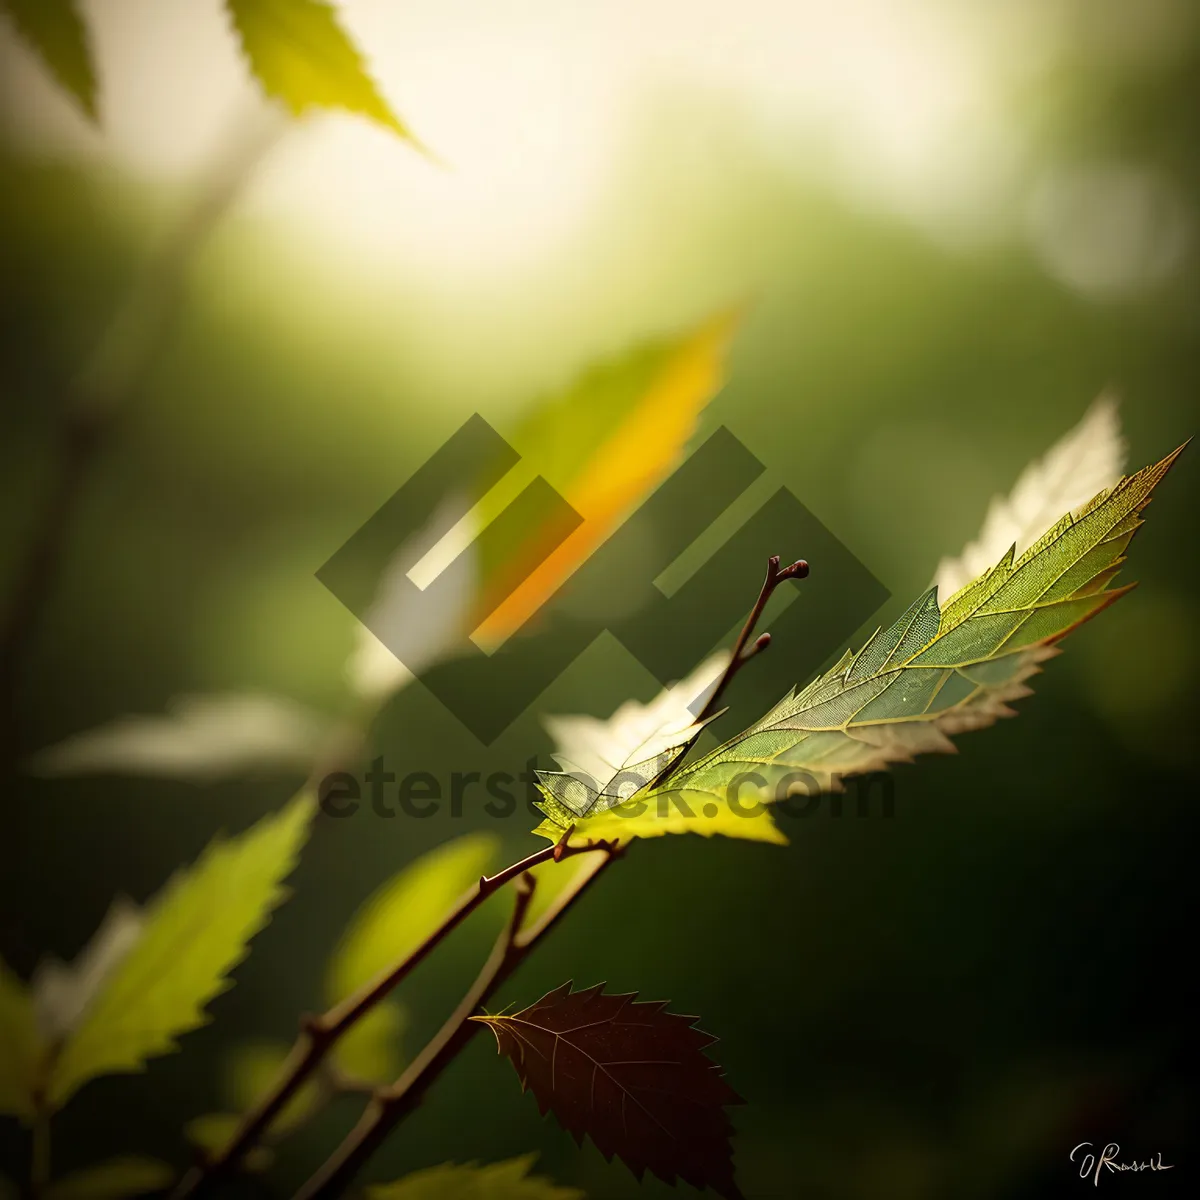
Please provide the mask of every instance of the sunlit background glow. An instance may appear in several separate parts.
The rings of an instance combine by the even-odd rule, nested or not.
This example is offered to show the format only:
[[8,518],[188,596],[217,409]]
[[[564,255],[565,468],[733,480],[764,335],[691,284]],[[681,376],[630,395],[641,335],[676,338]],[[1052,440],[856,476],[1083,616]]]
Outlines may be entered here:
[[[322,117],[288,137],[254,185],[247,206],[276,220],[296,221],[360,270],[477,277],[517,271],[572,250],[630,146],[666,96],[702,93],[707,105],[676,129],[713,176],[722,173],[718,122],[732,120],[780,164],[823,180],[856,202],[899,213],[946,239],[1021,235],[1020,195],[1034,208],[1027,234],[1071,286],[1104,288],[1162,276],[1187,240],[1181,212],[1172,209],[1170,230],[1150,232],[1171,189],[1151,174],[1132,181],[1133,166],[1079,168],[1100,212],[1079,224],[1067,180],[1039,179],[1037,129],[1028,101],[1069,56],[1081,51],[1139,72],[1171,55],[1196,17],[1187,0],[1150,0],[1134,5],[1108,0],[1088,6],[1087,44],[1079,45],[1078,5],[1065,0],[1026,0],[1001,6],[957,5],[941,0],[687,2],[631,0],[580,4],[349,0],[343,10],[389,100],[437,155],[439,165],[398,149],[386,132],[345,116]],[[4,38],[6,115],[14,134],[42,149],[131,168],[151,179],[182,181],[199,171],[233,124],[249,121],[260,104],[217,4],[112,0],[88,5],[102,77],[103,129],[88,126],[25,52]],[[1108,267],[1080,268],[1091,238],[1105,241]],[[1120,261],[1144,250],[1156,261],[1147,271]]]

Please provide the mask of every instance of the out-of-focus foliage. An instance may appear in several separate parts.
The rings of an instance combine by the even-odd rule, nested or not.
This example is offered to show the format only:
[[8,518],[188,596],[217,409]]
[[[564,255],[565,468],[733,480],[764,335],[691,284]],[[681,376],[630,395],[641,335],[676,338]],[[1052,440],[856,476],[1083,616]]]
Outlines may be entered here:
[[[250,1109],[274,1083],[291,1047],[282,1043],[258,1040],[239,1044],[230,1049],[225,1065],[224,1092],[231,1106],[240,1113]],[[300,1124],[312,1114],[319,1101],[319,1088],[313,1080],[299,1089],[272,1124],[272,1131],[281,1133]]]
[[326,984],[332,1001],[341,1000],[417,947],[443,920],[451,906],[494,863],[499,843],[494,837],[482,834],[470,834],[445,843],[415,861],[382,885],[365,903],[348,926],[330,960]]
[[121,1156],[99,1164],[73,1172],[53,1182],[44,1192],[45,1200],[120,1200],[162,1190],[170,1184],[174,1176],[172,1168],[161,1161],[141,1156]]
[[53,956],[43,957],[35,970],[31,984],[38,1025],[48,1045],[59,1045],[78,1027],[84,1015],[124,959],[141,938],[145,927],[145,917],[140,908],[124,897],[118,897],[112,904],[100,925],[74,961],[68,965]]
[[296,116],[313,107],[338,108],[364,115],[411,141],[413,135],[389,107],[365,68],[360,52],[340,25],[333,7],[324,0],[226,0],[226,6],[249,64],[267,95],[279,98]]
[[40,57],[62,87],[74,97],[88,116],[93,119],[97,117],[96,80],[87,30],[80,14],[78,0],[0,0],[0,10],[7,11],[18,30]]
[[408,1017],[403,1005],[387,999],[377,1005],[340,1038],[333,1052],[333,1058],[339,1072],[349,1081],[382,1083],[392,1081],[399,1075],[404,1065],[402,1040],[408,1027]]
[[158,716],[125,716],[38,752],[30,761],[30,770],[47,776],[111,773],[185,779],[208,782],[247,772],[284,771],[307,766],[329,732],[330,720],[284,697],[245,693],[177,697],[168,704],[168,713]]
[[417,1171],[396,1182],[370,1186],[367,1190],[368,1200],[584,1200],[585,1193],[577,1189],[558,1186],[545,1177],[529,1174],[537,1155],[529,1154],[501,1162],[481,1166],[474,1164],[446,1164]]
[[605,995],[602,984],[575,992],[568,982],[516,1014],[473,1017],[489,1026],[496,1038],[499,1052],[510,1059],[525,1090],[532,1090],[542,1115],[551,1112],[580,1145],[589,1136],[607,1160],[619,1155],[639,1180],[647,1169],[672,1185],[680,1178],[698,1188],[709,1187],[728,1200],[742,1200],[734,1180],[731,1139],[733,1128],[724,1107],[744,1103],[725,1080],[723,1070],[702,1052],[717,1040],[695,1027],[698,1018],[666,1012],[666,1002],[637,1001],[636,994]]
[[[202,1114],[191,1119],[185,1125],[184,1132],[189,1144],[204,1153],[213,1154],[220,1152],[232,1139],[239,1127],[242,1117],[235,1113],[218,1112]],[[240,1161],[245,1170],[253,1172],[265,1170],[273,1163],[275,1156],[272,1149],[261,1144],[252,1148]]]
[[59,1108],[85,1083],[99,1075],[142,1070],[146,1059],[176,1049],[175,1038],[207,1022],[205,1004],[232,984],[227,975],[247,953],[247,942],[262,928],[285,895],[281,882],[292,870],[314,811],[311,798],[303,794],[280,812],[266,817],[238,838],[214,841],[195,866],[176,875],[148,905],[143,933],[99,991],[54,1058],[47,1088],[47,1103]]
[[[330,960],[326,975],[326,994],[331,1005],[345,998],[411,952],[436,929],[456,901],[495,863],[499,844],[495,837],[473,833],[443,844],[400,871],[376,891],[352,918]],[[357,1023],[337,1042],[334,1052],[338,1068],[352,1079],[379,1082],[395,1079],[401,1067],[400,1038],[407,1024],[404,1012],[398,1002],[386,999]]]
[[[498,604],[488,585],[504,579],[506,562],[483,562],[479,620],[472,635],[482,645],[496,644],[534,615],[565,579],[609,536],[617,524],[678,464],[703,409],[724,384],[729,344],[736,325],[736,316],[723,312],[680,334],[638,346],[617,359],[590,368],[563,393],[537,404],[509,439],[529,472],[541,474],[583,520],[555,547],[529,555],[533,567]],[[496,497],[483,503],[477,518],[479,528],[495,517],[503,500]],[[536,545],[519,551],[523,559]]]

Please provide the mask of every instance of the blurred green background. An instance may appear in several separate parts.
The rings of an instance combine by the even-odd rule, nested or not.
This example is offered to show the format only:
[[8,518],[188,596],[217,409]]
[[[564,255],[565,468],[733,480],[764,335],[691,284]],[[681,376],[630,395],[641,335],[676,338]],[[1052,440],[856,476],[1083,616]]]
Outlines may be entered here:
[[[473,411],[504,433],[590,363],[748,300],[726,387],[703,414],[702,433],[725,423],[889,587],[898,612],[978,529],[989,500],[1069,427],[1104,386],[1120,392],[1132,468],[1157,459],[1195,431],[1199,377],[1200,15],[1186,0],[1055,2],[967,10],[941,3],[858,4],[833,17],[815,6],[752,4],[730,14],[672,4],[600,6],[348,4],[346,12],[392,101],[451,166],[435,167],[386,134],[337,116],[287,131],[189,267],[180,312],[91,481],[12,713],[20,757],[120,714],[160,712],[173,694],[249,688],[282,693],[329,712],[342,706],[354,624],[313,573]],[[736,1112],[738,1175],[748,1197],[1060,1197],[1083,1185],[1066,1156],[1085,1139],[1180,1164],[1170,1175],[1105,1180],[1110,1190],[1162,1196],[1195,1184],[1195,1013],[1197,566],[1191,522],[1200,485],[1190,454],[1161,488],[1126,570],[1142,587],[1070,640],[1014,721],[960,740],[960,754],[898,769],[895,818],[791,821],[787,849],[684,837],[644,846],[597,888],[500,996],[523,1005],[568,978],[671,999],[722,1038],[716,1052],[748,1106]],[[129,2],[97,19],[105,131],[87,130],[4,31],[0,259],[4,591],[47,486],[65,386],[254,101],[217,13],[164,16]],[[295,891],[212,1008],[215,1021],[142,1076],[96,1081],[56,1121],[56,1158],[65,1166],[128,1149],[184,1161],[183,1122],[217,1104],[219,1054],[241,1037],[290,1037],[298,1011],[319,1005],[323,963],[351,912],[392,872],[441,840],[479,828],[498,833],[511,857],[537,848],[523,824],[468,809],[462,819],[325,821],[294,878]],[[220,828],[238,830],[287,799],[298,777],[199,785],[137,778],[38,780],[9,762],[0,853],[0,952],[24,976],[43,953],[75,954],[118,892],[144,900]],[[598,1197],[667,1195],[545,1123],[480,1037],[371,1168],[376,1180],[447,1159],[489,1160],[538,1148],[543,1170]],[[378,723],[375,744],[395,770],[517,770],[551,748],[537,711],[607,713],[658,688],[644,668],[603,638],[494,744],[484,749],[418,683],[399,694]],[[470,978],[501,916],[472,922],[404,989],[414,1052]],[[283,1151],[269,1187],[282,1196],[319,1162],[357,1110],[347,1101]],[[766,709],[750,669],[736,683],[739,714]],[[25,1144],[5,1123],[0,1151],[17,1174]]]

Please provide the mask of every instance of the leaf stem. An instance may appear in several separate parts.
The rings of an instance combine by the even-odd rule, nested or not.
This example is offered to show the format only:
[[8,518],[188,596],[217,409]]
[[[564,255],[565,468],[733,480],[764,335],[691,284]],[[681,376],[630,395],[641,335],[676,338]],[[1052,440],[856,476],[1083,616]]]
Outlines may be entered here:
[[[592,867],[580,873],[541,918],[527,929],[521,928],[533,891],[533,876],[521,875],[513,918],[497,943],[489,959],[447,1022],[400,1078],[392,1084],[378,1090],[356,1126],[330,1158],[296,1194],[295,1200],[331,1200],[344,1192],[365,1163],[398,1124],[420,1105],[428,1089],[482,1027],[470,1019],[520,964],[538,941],[549,931],[582,894],[621,853],[616,845],[604,844]],[[565,840],[558,845],[565,850]]]
[[702,721],[717,711],[719,701],[726,689],[743,666],[770,645],[771,633],[762,633],[747,650],[746,647],[767,604],[777,587],[787,579],[804,579],[809,574],[809,564],[804,560],[798,560],[781,569],[779,555],[769,557],[765,577],[757,599],[734,645],[729,662],[712,693],[700,713],[696,714],[696,721]]
[[[595,851],[604,852],[604,862],[618,853],[615,843],[599,842],[568,846],[569,830],[560,841],[523,858],[491,876],[484,876],[464,895],[436,929],[427,938],[379,976],[322,1015],[303,1017],[299,1034],[273,1086],[243,1118],[229,1143],[186,1174],[172,1193],[172,1200],[202,1195],[216,1179],[230,1172],[251,1148],[260,1142],[286,1105],[326,1059],[334,1044],[394,989],[470,915],[499,890],[541,864]],[[530,931],[544,929],[567,906],[560,901]]]

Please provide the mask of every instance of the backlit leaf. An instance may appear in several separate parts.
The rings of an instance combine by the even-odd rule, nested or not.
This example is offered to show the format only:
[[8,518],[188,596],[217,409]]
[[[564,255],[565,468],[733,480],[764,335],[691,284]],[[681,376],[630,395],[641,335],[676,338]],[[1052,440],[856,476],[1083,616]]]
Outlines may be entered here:
[[37,1026],[31,989],[12,972],[0,958],[0,1115],[11,1115],[27,1121],[34,1116],[34,1098],[39,1067],[44,1051],[44,1043]]
[[617,1154],[639,1179],[648,1170],[672,1185],[680,1178],[698,1188],[710,1187],[728,1200],[741,1196],[733,1177],[731,1126],[725,1107],[743,1102],[724,1079],[722,1069],[702,1052],[716,1040],[694,1027],[698,1018],[667,1013],[665,1002],[637,1001],[635,994],[605,995],[602,984],[576,993],[568,982],[515,1015],[475,1017],[493,1030],[500,1052],[511,1060],[525,1089],[532,1090],[543,1115],[550,1111],[580,1145],[589,1136],[607,1160]]
[[44,1194],[46,1200],[123,1200],[164,1189],[173,1181],[174,1171],[167,1163],[140,1156],[122,1156],[69,1174],[51,1184]]
[[80,13],[78,0],[0,0],[0,9],[8,12],[16,28],[53,74],[60,85],[76,99],[89,118],[96,119],[96,79],[87,30]]
[[368,1200],[585,1200],[585,1193],[577,1189],[557,1186],[546,1178],[528,1174],[537,1155],[530,1154],[486,1166],[446,1164],[417,1171],[396,1182],[367,1187]]
[[1127,478],[1060,520],[1019,557],[1010,549],[995,566],[939,606],[937,588],[928,589],[888,631],[878,630],[857,654],[848,651],[832,669],[798,692],[794,689],[759,722],[708,754],[675,770],[661,786],[582,820],[544,790],[547,820],[536,832],[554,839],[574,823],[574,839],[649,836],[657,832],[720,832],[731,836],[760,838],[772,825],[768,804],[796,792],[809,795],[842,788],[842,777],[875,771],[923,752],[952,752],[951,735],[984,727],[1015,712],[1008,703],[1029,694],[1027,681],[1056,650],[1055,643],[1130,589],[1110,587],[1152,492],[1181,451]]
[[386,103],[364,65],[358,49],[339,23],[334,7],[323,0],[226,0],[227,10],[246,57],[265,94],[281,100],[295,116],[311,108],[337,108],[368,117],[413,142],[412,134]]
[[268,922],[271,911],[286,897],[281,883],[292,870],[314,814],[312,798],[303,794],[278,813],[270,814],[237,838],[215,840],[191,869],[179,872],[146,907],[146,923],[140,939],[110,976],[53,1063],[48,1100],[59,1107],[82,1085],[98,1075],[142,1070],[147,1059],[176,1049],[175,1038],[207,1022],[205,1004],[232,985],[227,975],[246,955],[248,941]]
[[994,564],[1011,545],[1020,556],[1064,513],[1073,511],[1120,479],[1128,447],[1121,435],[1116,399],[1104,394],[1092,404],[1080,422],[1039,459],[1027,465],[1008,497],[993,497],[980,535],[956,559],[946,558],[939,564],[934,582],[941,596],[948,598]]
[[580,816],[609,806],[604,801],[632,794],[657,778],[685,752],[704,726],[695,720],[729,663],[729,653],[723,650],[711,656],[687,678],[663,689],[649,704],[627,700],[606,721],[582,714],[543,717],[543,723],[556,742],[553,754],[564,771],[536,773],[544,788]]

